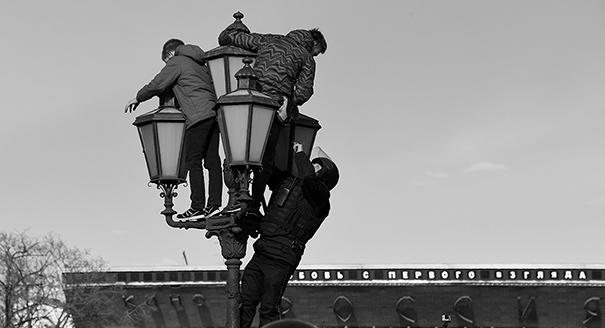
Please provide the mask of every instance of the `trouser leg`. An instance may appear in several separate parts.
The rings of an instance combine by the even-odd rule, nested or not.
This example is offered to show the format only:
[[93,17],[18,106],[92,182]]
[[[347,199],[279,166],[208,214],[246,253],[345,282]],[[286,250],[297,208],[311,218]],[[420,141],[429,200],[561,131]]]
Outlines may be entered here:
[[205,189],[203,167],[203,161],[207,146],[209,129],[214,118],[199,122],[188,128],[185,133],[186,153],[186,158],[187,168],[189,172],[189,181],[191,188],[191,208],[200,210],[204,208],[205,204]]
[[294,271],[295,268],[285,262],[277,260],[270,260],[263,264],[264,282],[263,287],[263,291],[260,302],[259,315],[260,322],[259,325],[261,327],[269,323],[280,319],[279,305],[289,279]]
[[241,290],[240,294],[241,298],[240,319],[240,328],[249,328],[251,325],[255,315],[257,306],[260,302],[263,285],[263,274],[259,263],[259,257],[256,253],[246,266],[242,277]]
[[208,171],[209,182],[208,183],[208,200],[207,204],[210,205],[221,206],[222,200],[222,190],[223,186],[221,161],[219,155],[219,132],[218,125],[214,119],[212,119],[212,124],[210,128],[204,161],[204,166]]

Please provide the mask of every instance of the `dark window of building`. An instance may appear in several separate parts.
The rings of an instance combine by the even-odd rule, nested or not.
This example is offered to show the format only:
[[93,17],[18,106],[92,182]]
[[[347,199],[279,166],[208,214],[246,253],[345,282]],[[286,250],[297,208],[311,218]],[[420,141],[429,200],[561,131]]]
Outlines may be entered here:
[[154,280],[159,281],[165,281],[165,276],[166,276],[164,272],[159,272],[157,273],[156,274],[156,279]]
[[197,306],[204,306],[206,301],[205,297],[201,294],[195,294],[192,298],[193,303]]
[[349,270],[345,271],[345,279],[359,279],[358,275],[356,274],[358,273],[357,270]]
[[169,275],[169,281],[176,281],[180,280],[178,278],[178,272],[170,272]]
[[386,278],[384,276],[384,271],[382,270],[374,270],[374,275],[373,279],[382,279]]
[[592,279],[595,280],[602,280],[602,271],[598,270],[592,270]]
[[138,272],[130,272],[128,275],[128,281],[140,281],[141,279]]
[[227,272],[225,271],[221,271],[219,276],[219,280],[222,281],[226,281],[227,279]]
[[353,313],[353,305],[351,301],[345,296],[338,296],[335,300],[333,304],[333,311],[341,322],[342,323],[349,321]]
[[117,276],[117,280],[121,282],[126,282],[127,280],[127,273],[123,272],[119,272]]
[[183,281],[189,281],[193,280],[191,278],[191,273],[189,272],[181,272],[181,277]]
[[194,280],[197,281],[203,281],[204,279],[203,274],[204,273],[203,272],[199,272],[199,271],[194,273]]
[[152,273],[148,272],[144,272],[146,273],[143,273],[143,281],[144,281],[148,282],[153,280]]
[[486,280],[490,278],[490,272],[487,270],[481,270],[480,273],[480,278]]

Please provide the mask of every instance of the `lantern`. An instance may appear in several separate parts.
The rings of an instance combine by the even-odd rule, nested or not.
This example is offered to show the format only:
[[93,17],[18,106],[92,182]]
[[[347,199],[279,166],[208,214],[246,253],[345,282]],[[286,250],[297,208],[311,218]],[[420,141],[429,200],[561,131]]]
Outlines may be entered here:
[[316,135],[318,131],[321,127],[319,124],[318,120],[311,117],[303,114],[299,114],[298,117],[291,122],[290,131],[290,139],[293,143],[295,141],[301,143],[303,146],[303,150],[306,154],[310,156],[314,143]]
[[142,115],[138,116],[133,124],[137,127],[141,141],[150,178],[150,182],[158,184],[172,184],[177,185],[186,181],[186,173],[183,155],[184,151],[185,117],[174,105],[174,98],[170,98],[170,100],[162,99],[158,108]]
[[279,107],[278,103],[269,96],[256,90],[257,77],[250,65],[253,59],[247,58],[243,60],[245,66],[235,74],[238,81],[238,89],[221,97],[218,101],[218,121],[227,162],[231,166],[261,166],[265,147],[268,139],[269,133],[276,111]]
[[297,142],[303,144],[303,151],[309,156],[311,155],[316,135],[321,126],[317,120],[301,113],[298,117],[292,120],[289,125],[282,128],[281,134],[276,147],[276,153],[275,164],[281,171],[288,171],[292,174],[296,174],[296,167],[294,163],[294,152],[292,148],[292,143]]
[[[233,91],[237,88],[237,81],[235,75],[243,66],[242,60],[245,58],[251,58],[256,56],[256,54],[241,48],[230,46],[220,46],[206,52],[204,57],[208,64],[213,80],[217,98]],[[238,12],[232,16],[237,20],[226,29],[232,29],[244,31],[250,33],[249,29],[240,21],[244,16],[242,13]]]

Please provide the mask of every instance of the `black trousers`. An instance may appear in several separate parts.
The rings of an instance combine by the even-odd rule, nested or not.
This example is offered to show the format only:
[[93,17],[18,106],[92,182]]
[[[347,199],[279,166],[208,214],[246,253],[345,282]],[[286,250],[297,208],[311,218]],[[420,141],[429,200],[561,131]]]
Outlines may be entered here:
[[220,206],[222,199],[222,188],[223,186],[221,161],[219,155],[219,131],[216,119],[213,117],[195,124],[187,129],[185,133],[185,159],[189,175],[189,180],[191,188],[191,208],[200,210],[205,208],[206,203],[205,194],[204,173],[203,169],[207,168],[209,177],[208,186],[209,191],[208,200],[208,205],[213,205]]
[[281,299],[289,279],[296,268],[286,262],[268,257],[260,253],[256,252],[245,268],[242,279],[241,291],[240,328],[250,328],[258,305],[260,302],[259,315],[260,322],[259,327],[276,320],[280,319],[279,306]]

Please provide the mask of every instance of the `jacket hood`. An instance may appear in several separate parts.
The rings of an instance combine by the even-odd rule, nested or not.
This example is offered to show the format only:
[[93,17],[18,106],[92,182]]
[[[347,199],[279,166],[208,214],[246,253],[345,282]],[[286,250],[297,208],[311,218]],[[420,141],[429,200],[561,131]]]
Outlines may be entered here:
[[292,38],[293,39],[300,44],[304,46],[304,48],[308,50],[306,51],[312,52],[313,50],[314,44],[314,40],[311,33],[307,30],[294,30],[290,32],[285,36]]
[[204,52],[199,46],[187,44],[188,45],[182,45],[177,47],[175,51],[175,55],[178,56],[184,56],[188,57],[192,59],[196,62],[203,65],[205,62],[204,57],[205,53]]

